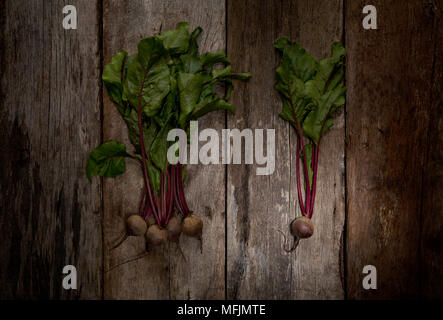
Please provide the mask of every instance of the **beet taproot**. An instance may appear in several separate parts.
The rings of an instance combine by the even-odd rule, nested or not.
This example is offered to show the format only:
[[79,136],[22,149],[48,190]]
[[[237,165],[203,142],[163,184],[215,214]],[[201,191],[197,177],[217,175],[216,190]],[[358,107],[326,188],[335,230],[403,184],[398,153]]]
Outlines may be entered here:
[[314,226],[310,218],[303,216],[295,219],[291,222],[291,227],[290,225],[291,232],[293,236],[300,239],[304,239],[308,238],[312,236],[314,232]]
[[137,215],[132,215],[127,218],[125,223],[126,227],[126,231],[124,235],[118,240],[116,244],[112,246],[110,250],[116,249],[118,247],[129,237],[127,236],[143,236],[146,232],[148,227],[146,222],[141,216]]
[[131,236],[141,236],[145,234],[147,230],[147,224],[146,222],[141,216],[137,215],[130,215],[126,220],[126,226],[127,234]]
[[168,231],[165,229],[160,228],[157,224],[154,224],[149,227],[145,235],[145,238],[149,246],[157,246],[162,245],[166,243],[168,238]]
[[187,236],[196,238],[200,239],[202,234],[203,224],[202,220],[197,216],[193,214],[190,214],[190,215],[184,218],[182,222],[182,232]]
[[169,221],[166,227],[166,228],[168,232],[168,239],[169,241],[178,243],[179,241],[180,236],[182,232],[182,228],[181,223],[177,217],[172,217]]

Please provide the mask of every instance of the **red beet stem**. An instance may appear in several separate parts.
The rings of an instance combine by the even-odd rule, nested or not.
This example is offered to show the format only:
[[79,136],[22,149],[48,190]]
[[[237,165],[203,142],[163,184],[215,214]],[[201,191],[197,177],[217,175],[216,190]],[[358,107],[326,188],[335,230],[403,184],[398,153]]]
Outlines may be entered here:
[[313,214],[313,210],[315,201],[316,191],[316,186],[318,167],[318,162],[319,150],[319,146],[315,146],[314,144],[313,153],[313,161],[314,165],[313,172],[313,182],[312,191],[311,202],[310,211],[308,214],[308,218],[311,218]]
[[142,163],[144,179],[145,186],[147,190],[154,214],[156,216],[157,216],[156,209],[154,205],[154,202],[152,198],[151,188],[147,171],[146,158],[146,153],[144,139],[142,123],[142,97],[144,84],[146,79],[147,73],[145,73],[142,82],[139,93],[138,114],[139,139],[140,144],[140,148],[142,155]]
[[146,188],[144,188],[142,194],[139,206],[139,215],[143,217],[144,217],[145,211],[145,203],[146,195],[147,191]]
[[184,191],[182,179],[183,168],[182,164],[179,164],[179,169],[177,175],[177,179],[179,187],[178,189],[179,193],[180,201],[185,211],[185,216],[188,216],[190,212],[190,211],[188,207],[184,193]]
[[173,170],[172,169],[172,167],[167,170],[168,185],[167,196],[167,204],[168,202],[167,211],[167,217],[166,224],[168,223],[172,215],[173,209],[172,211],[173,205],[173,196],[174,184],[174,180],[171,173],[170,174],[169,169]]
[[300,159],[298,155],[300,154],[300,139],[298,136],[297,141],[297,149],[296,164],[296,168],[297,186],[298,198],[300,207],[302,214],[305,214],[305,210],[304,206],[303,201],[301,190],[301,186],[300,167]]
[[180,202],[178,194],[178,187],[177,170],[178,170],[176,165],[175,164],[172,168],[172,174],[174,177],[175,182],[173,192],[174,190],[174,202],[177,209],[180,213],[180,214],[184,216],[185,214],[184,210]]
[[[295,108],[292,102],[292,100],[290,100],[292,114],[294,118],[295,121],[297,134],[300,140],[302,148],[303,156],[304,175],[305,177],[305,198],[306,206],[304,215],[308,213],[310,209],[310,187],[308,171],[307,160],[305,148],[302,133],[302,131],[295,112]],[[300,158],[300,154],[297,154],[297,158]]]

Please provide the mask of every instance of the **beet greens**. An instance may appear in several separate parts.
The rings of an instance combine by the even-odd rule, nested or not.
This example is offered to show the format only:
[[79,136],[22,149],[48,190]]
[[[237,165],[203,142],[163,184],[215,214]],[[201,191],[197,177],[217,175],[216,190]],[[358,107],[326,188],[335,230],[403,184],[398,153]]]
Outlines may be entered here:
[[[344,72],[343,67],[343,62],[345,55],[345,48],[339,43],[333,43],[332,48],[332,57],[318,61],[307,53],[305,49],[297,43],[283,37],[275,40],[275,47],[282,55],[281,62],[276,71],[277,82],[275,88],[279,93],[283,103],[283,109],[280,116],[294,127],[297,135],[296,158],[296,173],[298,198],[301,212],[305,218],[291,224],[291,230],[293,235],[298,238],[306,238],[311,236],[313,232],[313,226],[310,220],[313,214],[316,192],[320,140],[333,124],[333,114],[337,109],[345,104],[345,93],[346,89],[343,83]],[[304,177],[304,200],[302,193],[300,166],[302,162],[302,169]]]
[[[138,52],[131,56],[124,50],[114,55],[109,63],[105,66],[102,77],[109,95],[127,126],[129,139],[135,150],[133,154],[128,153],[124,143],[115,141],[106,142],[92,151],[88,159],[86,171],[89,179],[96,175],[106,177],[115,177],[125,172],[125,158],[135,159],[141,166],[144,184],[139,207],[139,215],[146,220],[154,215],[157,229],[164,229],[173,216],[174,208],[184,217],[190,216],[192,212],[187,204],[182,181],[184,177],[184,164],[180,163],[173,165],[169,164],[167,158],[167,150],[174,142],[167,141],[168,132],[174,128],[181,128],[189,134],[189,122],[215,110],[227,110],[234,113],[236,108],[227,102],[233,87],[232,78],[245,79],[250,77],[249,73],[236,74],[232,72],[229,61],[223,51],[202,54],[198,53],[197,37],[203,31],[199,26],[190,34],[188,22],[181,22],[175,29],[141,40],[138,45]],[[224,83],[227,93],[223,96],[216,95],[214,86],[218,83]],[[151,235],[153,229],[148,228],[149,237],[158,239],[158,234]],[[214,69],[214,65],[224,65],[224,69]]]

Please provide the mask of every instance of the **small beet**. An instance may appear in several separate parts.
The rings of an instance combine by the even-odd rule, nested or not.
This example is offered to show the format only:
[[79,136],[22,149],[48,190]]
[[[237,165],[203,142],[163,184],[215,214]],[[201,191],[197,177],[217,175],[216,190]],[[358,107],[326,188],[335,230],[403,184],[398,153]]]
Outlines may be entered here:
[[194,237],[200,239],[201,237],[203,227],[203,223],[201,219],[197,216],[193,214],[190,215],[183,219],[182,224],[182,230],[184,234],[190,237]]
[[153,214],[151,214],[146,220],[148,227],[157,223]]
[[297,238],[302,239],[308,238],[312,236],[314,231],[314,227],[311,220],[308,218],[304,216],[297,218],[291,222],[291,226],[290,227],[292,235]]
[[146,222],[141,216],[137,215],[132,215],[127,218],[126,222],[127,234],[133,236],[141,236],[145,234],[147,230],[147,224]]
[[149,246],[158,246],[166,243],[168,238],[168,232],[166,229],[162,229],[156,224],[154,224],[149,227],[145,235],[146,240]]
[[169,241],[178,243],[182,231],[182,227],[180,222],[178,218],[176,217],[172,217],[169,221],[166,227],[166,228],[168,232],[168,239]]
[[118,240],[116,244],[111,247],[110,250],[113,250],[120,246],[128,237],[129,236],[141,236],[145,234],[147,230],[147,226],[146,222],[141,216],[137,215],[130,215],[126,220],[126,233]]

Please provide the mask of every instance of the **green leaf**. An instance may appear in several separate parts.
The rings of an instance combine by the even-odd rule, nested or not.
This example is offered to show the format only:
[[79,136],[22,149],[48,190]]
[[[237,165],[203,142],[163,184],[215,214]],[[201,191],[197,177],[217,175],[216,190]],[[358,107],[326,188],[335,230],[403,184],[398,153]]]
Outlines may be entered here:
[[180,72],[178,75],[177,83],[179,91],[180,107],[181,114],[180,119],[181,126],[183,126],[186,119],[187,115],[191,113],[199,100],[203,85],[206,79],[204,75],[200,74],[184,73]]
[[184,181],[187,169],[187,165],[183,165],[182,169],[183,167],[182,176],[182,180]]
[[318,70],[316,74],[314,79],[316,83],[317,88],[322,95],[328,90],[333,90],[337,85],[341,83],[343,78],[343,74],[342,59],[344,58],[345,52],[343,46],[339,43],[334,43],[332,46],[332,57],[321,60],[318,65]]
[[130,103],[137,109],[140,103],[142,108],[146,116],[152,116],[156,114],[161,107],[163,100],[169,92],[170,88],[170,75],[168,66],[163,55],[163,47],[161,42],[154,37],[139,41],[137,57],[129,67],[127,73],[124,86],[125,96],[127,96]]
[[126,147],[123,143],[115,141],[110,141],[101,145],[92,151],[88,159],[86,169],[86,173],[89,180],[91,180],[93,176],[99,175],[105,177],[115,177],[125,172],[125,160],[124,158],[129,156],[126,151]]
[[182,62],[183,66],[182,71],[188,73],[197,73],[197,72],[202,70],[203,66],[203,63],[199,56],[195,53],[188,53],[190,54],[182,55],[180,58]]
[[286,37],[281,37],[277,39],[276,40],[274,43],[274,47],[283,53],[285,49],[291,46],[292,42]]
[[218,69],[212,70],[212,76],[214,81],[223,81],[224,78],[234,78],[242,80],[245,80],[251,77],[251,73],[247,72],[248,73],[232,73],[232,66],[228,66],[223,69]]
[[346,51],[343,45],[339,42],[334,42],[332,45],[332,58],[337,59],[341,59],[345,57]]
[[202,31],[201,27],[197,27],[192,33],[190,37],[189,44],[188,52],[185,54],[181,54],[180,58],[182,65],[177,67],[183,72],[190,73],[196,73],[202,70],[204,63],[202,59],[198,54],[198,46],[196,38]]
[[248,79],[253,75],[249,72],[245,72],[247,73],[233,73],[229,76],[232,78],[242,80],[246,80]]
[[330,116],[326,121],[323,127],[322,134],[323,135],[332,127],[333,123],[333,120]]
[[286,64],[286,68],[294,73],[296,77],[300,79],[304,82],[312,78],[316,71],[317,65],[317,61],[313,57],[309,55],[303,47],[296,42],[292,43],[286,38],[280,38],[275,41],[274,46],[282,52],[284,58],[287,59]]
[[161,173],[159,169],[155,167],[151,162],[150,164],[148,160],[147,163],[147,169],[149,180],[150,183],[153,188],[155,194],[158,194],[160,190],[161,182]]
[[280,116],[295,126],[294,112],[300,126],[303,130],[303,134],[311,139],[313,143],[318,144],[320,138],[332,125],[331,114],[339,107],[345,104],[345,88],[342,83],[344,74],[343,67],[343,60],[345,53],[343,46],[339,43],[332,44],[332,56],[318,62],[312,57],[297,43],[293,43],[286,38],[280,38],[275,41],[275,46],[282,54],[281,62],[279,66],[276,70],[276,83],[275,88],[279,93],[283,103],[283,109]]
[[[124,116],[123,118],[127,126],[128,130],[128,136],[131,142],[134,146],[137,152],[140,152],[139,136],[138,117],[137,111],[131,109],[128,115]],[[142,122],[142,125],[145,145],[145,149],[148,151],[158,131],[158,126],[156,122],[151,120]]]
[[[306,95],[306,86],[308,82],[305,82],[297,73],[293,65],[293,60],[290,55],[294,55],[294,52],[290,51],[290,44],[286,38],[276,40],[276,48],[283,48],[283,56],[280,64],[276,71],[276,76],[277,82],[274,88],[278,91],[283,103],[283,109],[280,115],[282,118],[295,124],[295,120],[293,116],[293,110],[300,125],[305,116],[310,110],[310,99],[305,97]],[[297,55],[302,53],[296,51]],[[309,58],[304,59],[309,61]],[[305,52],[304,55],[308,55]]]
[[222,100],[218,98],[217,98],[199,108],[197,108],[193,114],[193,117],[196,118],[200,117],[210,112],[218,110],[225,110],[229,111],[234,114],[235,114],[235,107],[224,100]]
[[318,144],[320,138],[325,131],[323,130],[325,122],[330,114],[331,110],[331,106],[338,100],[343,100],[343,96],[346,90],[346,89],[342,84],[331,91],[327,91],[321,98],[318,104],[307,116],[303,124],[303,128],[305,135],[309,137],[313,140],[315,144]]
[[[296,105],[294,106],[295,112],[296,117],[300,127],[302,126],[302,121],[311,109],[313,105],[310,100],[308,100],[301,99],[295,101]],[[296,123],[293,115],[292,106],[288,99],[282,99],[283,101],[283,109],[280,115],[284,120],[288,121],[295,127],[296,127]]]
[[[138,152],[140,149],[139,142],[139,138],[138,115],[136,110],[128,105],[127,100],[122,94],[123,90],[122,79],[127,73],[128,67],[134,62],[137,57],[136,55],[128,57],[126,52],[122,51],[113,56],[110,63],[106,65],[103,74],[103,79],[110,95],[116,104],[128,128],[128,135],[131,142],[135,147]],[[147,122],[142,122],[146,148],[148,150],[156,134],[157,134],[155,124],[149,126],[150,130],[147,127]]]
[[174,54],[183,53],[187,51],[189,46],[190,39],[191,37],[189,33],[189,24],[186,22],[180,22],[175,29],[166,31],[156,37],[163,42],[163,45],[166,50]]
[[211,68],[215,65],[221,63],[225,64],[229,64],[229,60],[226,56],[226,55],[225,51],[221,50],[218,51],[214,53],[206,53],[201,56],[202,65],[207,68]]
[[193,51],[198,52],[198,46],[196,38],[200,35],[203,30],[201,27],[196,27],[198,28],[194,29],[192,33],[191,33],[189,45],[189,52]]
[[[312,159],[312,154],[313,146],[310,142],[309,144],[305,145],[305,150],[307,162],[308,175],[309,179],[310,186],[312,189],[313,178]],[[301,150],[300,153],[301,153],[300,156],[301,159],[304,159],[303,154],[303,150]]]
[[152,121],[151,121],[150,125],[144,134],[145,147],[145,151],[150,152],[153,143],[160,129],[159,125],[156,122]]
[[124,67],[122,78],[122,83],[123,87],[122,98],[123,101],[128,102],[127,91],[125,88],[125,85],[129,68],[137,59],[137,54],[135,54],[131,56],[127,56],[126,61]]
[[138,119],[138,115],[136,110],[132,108],[123,116],[123,117],[128,129],[128,135],[131,142],[136,148],[137,149],[139,149],[139,134]]
[[[149,182],[153,189],[155,194],[158,194],[159,190],[160,190],[161,174],[160,170],[151,162],[150,163],[148,159],[146,159],[146,164]],[[135,154],[134,157],[143,162],[141,154]]]
[[123,89],[122,81],[123,69],[127,55],[127,51],[121,51],[113,56],[110,62],[104,68],[102,76],[102,80],[103,80],[109,95],[112,101],[116,104],[119,109],[120,113],[124,113],[124,107],[122,99],[122,95]]
[[149,151],[151,158],[152,162],[154,163],[156,167],[160,169],[162,172],[166,170],[167,160],[167,152],[168,144],[167,137],[168,133],[172,128],[166,123],[160,130],[152,143],[151,149]]
[[[180,103],[180,110],[179,127],[184,128],[188,120],[194,119],[204,115],[209,112],[217,110],[227,110],[234,113],[236,109],[225,100],[228,99],[232,89],[232,78],[245,79],[251,77],[250,73],[242,73],[238,74],[232,73],[232,68],[229,66],[223,69],[212,70],[211,72],[202,72],[195,74],[178,72],[178,83]],[[227,88],[225,97],[220,97],[215,93],[214,86],[217,82],[223,82],[227,84]]]
[[[199,26],[190,35],[188,22],[178,23],[176,28],[142,40],[138,43],[138,52],[130,56],[124,51],[116,54],[105,68],[103,78],[111,98],[115,103],[128,128],[128,136],[136,151],[133,157],[141,159],[138,107],[142,107],[141,125],[145,143],[145,148],[150,157],[146,164],[150,181],[156,193],[160,190],[160,173],[166,169],[166,156],[169,143],[166,138],[170,128],[179,128],[188,129],[188,122],[212,111],[223,110],[235,111],[235,107],[227,102],[233,87],[232,78],[243,80],[250,77],[250,73],[233,73],[225,52],[221,50],[213,53],[199,54],[197,38],[202,31]],[[91,156],[88,166],[89,176],[100,174],[110,175],[116,173],[111,168],[124,166],[124,155],[107,158],[102,163]],[[225,96],[218,96],[216,88],[219,81],[225,85]],[[213,70],[217,64],[223,64],[225,68]]]

